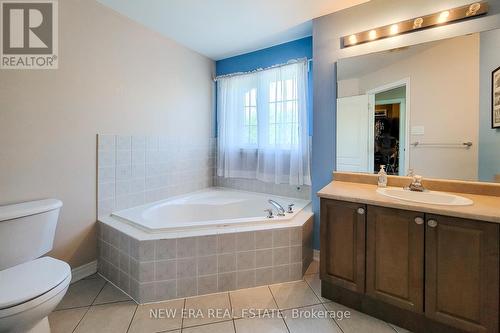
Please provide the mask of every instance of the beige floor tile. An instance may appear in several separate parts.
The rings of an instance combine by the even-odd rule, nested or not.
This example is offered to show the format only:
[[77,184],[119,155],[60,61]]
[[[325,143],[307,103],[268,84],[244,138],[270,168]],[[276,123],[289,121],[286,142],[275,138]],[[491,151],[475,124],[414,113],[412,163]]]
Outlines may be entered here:
[[87,306],[91,305],[99,293],[106,282],[104,279],[100,278],[95,278],[97,279],[81,280],[71,285],[70,286],[66,294],[62,300],[57,307],[57,310]]
[[188,298],[186,299],[185,308],[185,314],[183,322],[183,327],[188,327],[192,326],[218,322],[232,319],[230,302],[228,292],[207,295]]
[[[322,305],[313,306],[284,311],[284,317],[290,333],[342,333],[338,326],[333,319],[326,317],[327,313]],[[318,318],[311,318],[311,315],[316,314],[322,314],[322,317]]]
[[390,326],[398,333],[411,333],[411,331],[405,329],[389,323]]
[[271,285],[270,288],[279,308],[282,309],[288,309],[313,305],[321,303],[319,299],[316,296],[313,291],[305,281],[296,281],[298,282],[293,282],[278,284]]
[[51,329],[51,333],[64,333],[73,332],[73,331],[88,310],[88,307],[84,307],[80,308],[63,310],[52,312],[49,316],[49,321]]
[[122,301],[127,301],[131,300],[129,296],[128,296],[119,289],[109,283],[107,283],[101,291],[97,297],[94,302],[94,305],[110,303]]
[[309,274],[319,274],[319,261],[315,261],[313,260],[309,266],[305,273],[306,275]]
[[330,302],[331,302],[331,300],[321,297],[321,281],[319,278],[319,274],[311,274],[309,275],[305,275],[304,278],[305,280],[308,284],[313,290],[315,294],[323,303]]
[[[182,324],[182,310],[184,306],[184,299],[178,299],[159,303],[139,305],[133,319],[128,333],[149,333],[179,329],[180,329]],[[156,314],[156,318],[151,315],[151,309],[153,314]]]
[[239,290],[230,292],[231,303],[235,317],[240,317],[244,316],[247,317],[252,315],[252,310],[253,313],[258,312],[261,310],[277,309],[277,305],[267,285],[266,286],[259,287]]
[[137,306],[134,302],[123,302],[119,303],[115,303],[102,305],[92,306],[77,327],[74,333],[87,333],[91,332],[96,333],[100,332],[121,333],[126,333]]
[[238,319],[234,321],[236,329],[236,333],[254,333],[258,332],[275,333],[288,333],[287,328],[282,318],[244,318],[242,319]]
[[190,333],[234,333],[234,327],[233,322],[234,321],[230,320],[228,321],[222,322],[204,325],[187,328],[183,328],[181,332]]
[[348,319],[347,317],[341,320],[337,319],[336,321],[343,331],[345,333],[395,333],[394,329],[388,324],[380,320],[357,311],[344,306],[337,303],[331,302],[333,303],[325,303],[324,306],[330,311],[350,311],[350,316]]

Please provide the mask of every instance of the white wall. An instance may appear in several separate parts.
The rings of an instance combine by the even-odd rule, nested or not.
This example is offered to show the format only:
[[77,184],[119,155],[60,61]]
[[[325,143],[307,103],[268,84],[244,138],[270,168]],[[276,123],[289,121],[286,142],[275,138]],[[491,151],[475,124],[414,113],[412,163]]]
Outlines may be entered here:
[[5,204],[47,197],[60,198],[64,203],[56,234],[53,256],[67,261],[74,267],[96,259],[95,223],[96,219],[96,134],[159,135],[188,139],[194,144],[207,142],[213,133],[212,89],[213,61],[181,46],[141,26],[92,0],[59,0],[59,69],[44,71],[0,70],[0,204]]
[[500,129],[495,129],[491,128],[491,115],[492,111],[491,104],[491,91],[492,87],[491,80],[492,71],[500,67],[500,29],[493,30],[481,33],[480,64],[481,77],[480,86],[480,112],[479,157],[479,178],[483,181],[495,181],[500,182]]
[[[423,48],[421,52],[413,53],[383,68],[373,68],[372,72],[358,78],[358,94],[364,94],[371,90],[406,78],[410,78],[410,87],[408,91],[410,103],[410,126],[424,126],[425,135],[410,135],[410,143],[415,141],[431,143],[457,143],[471,141],[474,145],[469,149],[458,147],[410,147],[410,162],[409,167],[425,177],[470,180],[478,180],[478,129],[479,107],[479,33],[445,40],[438,43],[433,43],[431,47]],[[375,57],[386,54],[361,56],[354,60],[368,62]],[[343,86],[341,80],[338,86]]]

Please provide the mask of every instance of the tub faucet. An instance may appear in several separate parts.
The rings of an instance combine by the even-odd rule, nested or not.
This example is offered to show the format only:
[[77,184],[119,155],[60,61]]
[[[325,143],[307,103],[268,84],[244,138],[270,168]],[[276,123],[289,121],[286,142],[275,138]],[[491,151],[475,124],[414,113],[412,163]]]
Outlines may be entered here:
[[277,202],[271,199],[269,199],[268,202],[276,208],[278,213],[276,214],[279,216],[285,216],[285,209]]

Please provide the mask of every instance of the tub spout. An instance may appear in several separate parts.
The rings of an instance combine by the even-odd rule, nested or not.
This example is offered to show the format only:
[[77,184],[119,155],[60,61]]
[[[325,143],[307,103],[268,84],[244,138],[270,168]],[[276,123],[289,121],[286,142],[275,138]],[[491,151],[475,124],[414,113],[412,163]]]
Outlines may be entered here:
[[279,216],[285,216],[285,209],[277,202],[271,199],[269,199],[268,202],[276,208],[278,213],[276,214]]

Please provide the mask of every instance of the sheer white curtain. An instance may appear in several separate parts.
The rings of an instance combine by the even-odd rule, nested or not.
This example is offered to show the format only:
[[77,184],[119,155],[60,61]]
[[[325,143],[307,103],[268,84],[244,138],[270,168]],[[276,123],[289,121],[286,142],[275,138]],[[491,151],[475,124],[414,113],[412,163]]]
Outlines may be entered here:
[[217,164],[217,174],[222,177],[256,179],[277,184],[310,185],[310,148],[308,132],[307,99],[307,77],[308,65],[306,60],[252,73],[219,78],[217,84],[218,147]]

